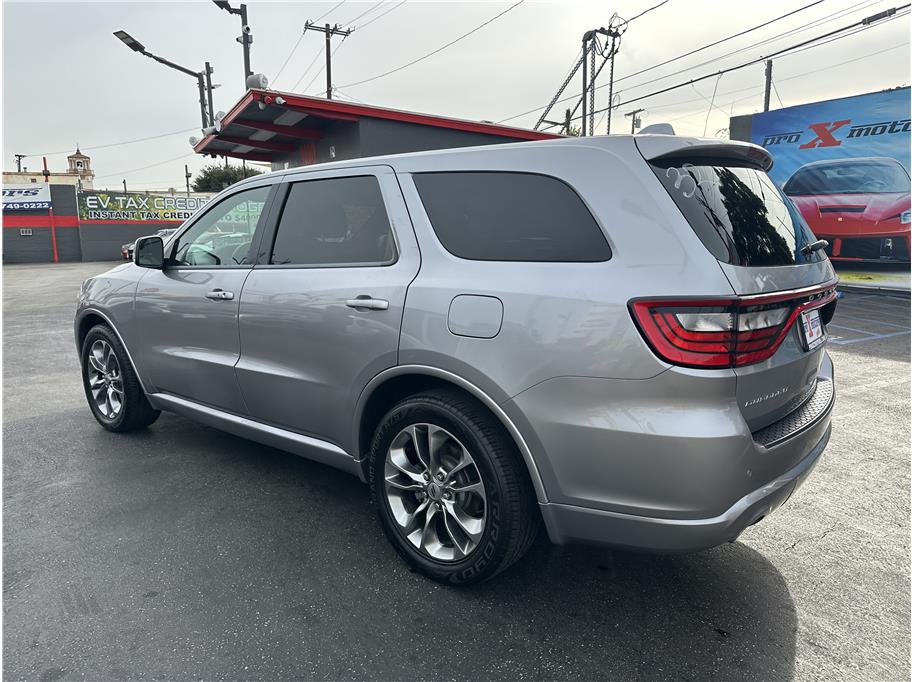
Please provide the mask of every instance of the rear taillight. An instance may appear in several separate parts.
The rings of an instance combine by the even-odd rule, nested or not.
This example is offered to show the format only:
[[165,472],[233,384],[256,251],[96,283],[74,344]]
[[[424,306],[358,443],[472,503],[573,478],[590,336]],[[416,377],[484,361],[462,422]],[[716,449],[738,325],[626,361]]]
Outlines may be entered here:
[[835,299],[835,287],[831,285],[823,288],[740,298],[703,300],[672,299],[632,301],[630,305],[633,316],[644,338],[658,356],[669,363],[685,366],[707,368],[736,367],[764,361],[775,353],[801,312],[826,305]]

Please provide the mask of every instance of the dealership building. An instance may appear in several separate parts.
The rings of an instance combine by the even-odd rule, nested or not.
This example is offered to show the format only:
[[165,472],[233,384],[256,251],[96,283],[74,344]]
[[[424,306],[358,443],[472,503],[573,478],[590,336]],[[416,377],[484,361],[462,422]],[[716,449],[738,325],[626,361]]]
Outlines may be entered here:
[[270,163],[274,170],[326,162],[398,153],[556,138],[560,135],[490,123],[451,118],[253,88],[217,122],[216,130],[194,146],[196,153]]

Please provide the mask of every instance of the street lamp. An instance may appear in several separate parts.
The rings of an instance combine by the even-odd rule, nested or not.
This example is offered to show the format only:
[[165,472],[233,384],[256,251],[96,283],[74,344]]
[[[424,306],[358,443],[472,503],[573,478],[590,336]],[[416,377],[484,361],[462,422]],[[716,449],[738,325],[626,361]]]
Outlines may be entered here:
[[240,16],[241,26],[241,35],[236,38],[236,41],[242,45],[243,49],[245,86],[248,78],[253,74],[250,64],[250,46],[253,41],[252,31],[248,23],[246,4],[240,4],[238,8],[233,8],[228,0],[213,0],[214,4],[219,8],[231,14]]
[[114,35],[132,50],[150,58],[164,65],[193,77],[197,80],[199,92],[199,98],[202,128],[212,124],[207,111],[207,91],[209,96],[209,108],[211,112],[211,85],[208,89],[206,84],[211,84],[210,77],[213,70],[207,61],[205,71],[197,72],[151,53],[147,51],[142,44],[124,30],[114,31]]

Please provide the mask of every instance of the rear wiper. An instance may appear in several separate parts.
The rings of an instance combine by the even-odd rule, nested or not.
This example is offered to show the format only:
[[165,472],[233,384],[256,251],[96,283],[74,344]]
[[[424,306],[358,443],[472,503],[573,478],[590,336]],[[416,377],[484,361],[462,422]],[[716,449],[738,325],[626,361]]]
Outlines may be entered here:
[[800,252],[804,255],[809,255],[819,250],[824,249],[829,246],[829,242],[823,238],[808,244],[801,248]]

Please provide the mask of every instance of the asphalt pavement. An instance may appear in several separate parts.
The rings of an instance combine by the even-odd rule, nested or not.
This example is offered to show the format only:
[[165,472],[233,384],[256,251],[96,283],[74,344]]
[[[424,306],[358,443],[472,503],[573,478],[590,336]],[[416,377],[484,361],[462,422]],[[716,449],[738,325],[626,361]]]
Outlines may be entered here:
[[342,472],[165,413],[149,430],[129,435],[108,434],[93,421],[82,392],[71,322],[79,282],[109,265],[92,263],[3,267],[3,677],[8,680],[191,679],[430,679],[909,680],[910,363],[909,299],[855,293],[844,296],[830,329],[838,392],[832,442],[810,479],[782,509],[744,533],[739,542],[689,556],[653,556],[549,544],[543,536],[522,562],[492,581],[465,589],[444,588],[408,570],[381,534],[362,483]]

